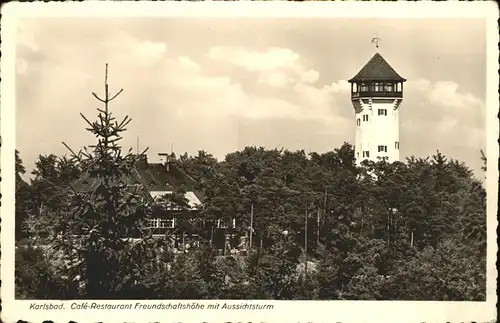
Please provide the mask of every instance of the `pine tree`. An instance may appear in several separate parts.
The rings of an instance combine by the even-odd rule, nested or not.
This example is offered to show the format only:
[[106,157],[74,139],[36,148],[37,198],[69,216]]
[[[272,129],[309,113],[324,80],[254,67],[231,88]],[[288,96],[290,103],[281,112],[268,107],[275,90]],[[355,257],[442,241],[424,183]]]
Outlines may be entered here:
[[483,162],[483,166],[481,168],[482,171],[486,172],[487,170],[487,159],[486,155],[483,150],[480,150],[481,156],[481,161]]
[[[82,297],[96,299],[124,297],[123,291],[134,292],[134,287],[141,279],[141,269],[155,262],[161,263],[157,254],[162,241],[153,240],[140,229],[151,211],[151,206],[143,191],[135,185],[127,185],[127,179],[134,175],[137,158],[130,150],[125,155],[119,143],[131,119],[127,116],[118,122],[109,109],[109,105],[123,90],[111,96],[108,89],[106,63],[104,100],[92,92],[96,99],[104,104],[104,109],[98,109],[97,121],[90,122],[82,113],[81,115],[88,125],[87,130],[97,138],[97,143],[76,153],[63,143],[70,151],[75,162],[82,168],[83,174],[92,185],[90,190],[85,192],[77,191],[71,192],[71,199],[65,213],[60,215],[55,226],[58,233],[53,240],[54,248],[64,255],[64,261],[60,269],[62,274],[70,279],[80,279],[82,286]],[[133,242],[128,238],[138,234],[143,239],[138,242]]]
[[22,175],[24,175],[26,171],[22,161],[19,155],[19,151],[17,149],[15,152],[15,197],[16,201],[15,208],[15,237],[17,241],[26,236],[25,223],[29,215],[30,205],[29,203],[31,192],[29,185],[22,179]]

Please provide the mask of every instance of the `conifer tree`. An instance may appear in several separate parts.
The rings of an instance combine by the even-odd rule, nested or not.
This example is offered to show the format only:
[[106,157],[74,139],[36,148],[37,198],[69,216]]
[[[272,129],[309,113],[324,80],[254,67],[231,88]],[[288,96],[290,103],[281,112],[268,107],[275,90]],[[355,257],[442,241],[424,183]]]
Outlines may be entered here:
[[[53,241],[54,246],[63,256],[64,262],[60,269],[68,279],[80,280],[83,297],[94,299],[125,297],[123,291],[134,292],[134,287],[141,279],[141,269],[158,260],[157,251],[162,241],[149,239],[141,228],[150,213],[151,207],[150,203],[141,187],[129,184],[128,179],[134,176],[137,156],[132,154],[130,149],[125,155],[119,143],[131,120],[127,115],[118,122],[109,109],[109,103],[115,99],[123,90],[111,96],[108,88],[106,63],[104,94],[104,99],[93,93],[95,98],[104,104],[104,109],[98,108],[97,120],[91,121],[81,113],[88,126],[86,130],[96,136],[98,142],[76,153],[63,143],[70,151],[74,160],[82,169],[84,180],[91,187],[86,190],[73,190],[66,214],[59,216],[56,224],[57,234]],[[139,235],[143,239],[134,243],[128,238]]]
[[481,161],[483,162],[483,166],[481,166],[481,170],[485,172],[487,171],[487,158],[485,152],[482,150],[480,150],[481,156]]

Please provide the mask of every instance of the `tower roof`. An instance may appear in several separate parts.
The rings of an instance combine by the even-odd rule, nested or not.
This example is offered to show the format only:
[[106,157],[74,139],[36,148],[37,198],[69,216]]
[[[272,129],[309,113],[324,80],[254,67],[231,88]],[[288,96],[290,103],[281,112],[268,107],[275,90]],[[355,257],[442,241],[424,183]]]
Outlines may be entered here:
[[403,78],[387,63],[387,62],[379,53],[376,53],[370,60],[349,82],[370,81],[398,81],[403,82],[407,80]]

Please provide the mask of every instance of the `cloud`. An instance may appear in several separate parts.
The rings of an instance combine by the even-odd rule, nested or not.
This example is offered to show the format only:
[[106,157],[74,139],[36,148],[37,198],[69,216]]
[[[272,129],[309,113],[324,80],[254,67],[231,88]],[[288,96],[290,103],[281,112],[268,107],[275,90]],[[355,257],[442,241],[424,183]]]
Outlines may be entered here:
[[314,83],[318,80],[319,76],[319,72],[318,72],[314,70],[310,70],[301,74],[301,81],[305,83]]
[[26,73],[28,68],[28,64],[26,60],[22,59],[18,59],[16,63],[16,73],[22,75]]
[[161,58],[165,55],[166,51],[166,44],[162,42],[142,41],[134,45],[134,50],[138,58],[143,62],[149,62],[152,60],[156,60]]
[[419,79],[415,81],[409,81],[409,86],[413,86],[418,91],[423,94],[426,99],[431,103],[450,109],[470,109],[482,106],[485,104],[481,100],[470,93],[459,91],[459,84],[451,81],[441,81],[433,83],[425,79]]
[[296,70],[301,68],[299,61],[300,56],[291,50],[282,48],[271,48],[265,51],[260,52],[249,50],[243,47],[227,47],[217,46],[210,49],[207,55],[210,59],[226,61],[238,66],[245,68],[250,71],[258,72],[261,71],[272,71],[278,69],[289,69]]
[[349,93],[350,91],[350,84],[345,80],[339,80],[341,81],[331,83],[328,87],[329,91],[333,93]]
[[460,90],[459,84],[451,81],[442,81],[432,82],[424,78],[413,81],[408,81],[405,85],[405,95],[401,109],[401,117],[402,121],[400,132],[402,137],[401,141],[412,142],[414,146],[410,151],[412,155],[426,156],[435,153],[437,149],[458,159],[466,159],[471,150],[478,154],[480,149],[485,148],[485,138],[486,134],[485,119],[486,107],[484,101],[468,92]]
[[266,73],[261,73],[258,78],[258,83],[267,85],[278,88],[282,88],[289,85],[294,82],[294,78],[285,74],[286,73],[280,72],[268,72]]
[[[124,33],[120,33],[113,37],[98,41],[83,54],[84,44],[75,43],[56,50],[54,44],[46,44],[40,48],[48,58],[40,63],[28,62],[33,68],[23,79],[23,84],[37,90],[33,96],[19,98],[22,112],[19,116],[18,143],[28,161],[33,161],[39,153],[65,153],[56,134],[65,133],[64,140],[73,146],[79,147],[91,140],[91,136],[85,135],[78,111],[92,118],[99,104],[89,94],[93,91],[101,93],[104,62],[109,62],[109,80],[111,93],[122,87],[125,91],[110,105],[117,117],[127,114],[133,118],[124,146],[130,145],[135,147],[135,135],[140,135],[141,141],[147,144],[153,152],[158,151],[174,142],[178,150],[194,152],[201,148],[220,156],[239,148],[242,142],[249,142],[248,138],[243,138],[239,125],[248,124],[254,126],[260,123],[266,124],[270,120],[280,120],[281,127],[286,130],[285,121],[304,122],[314,128],[298,128],[298,133],[324,135],[325,131],[340,133],[350,122],[346,119],[335,115],[330,87],[315,86],[319,73],[302,65],[297,54],[290,50],[273,48],[260,53],[238,49],[210,49],[208,62],[202,59],[196,60],[185,53],[172,48],[165,42],[138,39]],[[256,84],[270,86],[270,91],[265,94],[249,90],[244,80],[233,74],[208,73],[206,68],[215,59],[221,59],[222,55],[230,60],[219,61],[226,64],[238,64],[254,73],[253,77]],[[44,126],[38,121],[48,117],[59,120],[49,127]],[[81,126],[81,131],[66,132],[68,123],[77,129]],[[35,72],[41,76],[37,81],[31,79],[30,75]],[[288,95],[280,96],[273,89],[284,91]],[[279,127],[269,125],[273,131],[280,131]]]
[[196,71],[200,69],[200,65],[192,60],[192,59],[186,56],[182,56],[178,58],[180,64],[185,67],[189,69],[196,70]]
[[35,35],[35,31],[36,25],[27,21],[25,21],[19,25],[17,32],[17,41],[16,39],[17,44],[25,47],[32,51],[37,52],[40,48],[36,39]]
[[273,47],[263,51],[256,51],[242,47],[230,47],[214,46],[208,52],[206,56],[213,60],[227,62],[241,68],[243,68],[250,72],[258,73],[258,83],[280,88],[291,85],[295,82],[313,84],[319,79],[319,72],[313,69],[307,69],[301,61],[300,55],[289,49]]

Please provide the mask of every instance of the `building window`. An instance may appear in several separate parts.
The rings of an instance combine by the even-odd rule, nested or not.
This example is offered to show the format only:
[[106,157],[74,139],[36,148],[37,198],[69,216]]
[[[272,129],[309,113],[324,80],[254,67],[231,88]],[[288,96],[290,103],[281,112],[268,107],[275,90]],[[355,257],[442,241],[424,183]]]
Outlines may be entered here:
[[391,83],[386,83],[384,87],[384,91],[387,92],[393,92],[393,84]]
[[379,145],[378,148],[378,152],[387,152],[387,146],[381,145]]
[[148,221],[147,219],[146,226],[148,228],[158,228],[159,226],[159,219],[149,219]]
[[368,115],[363,115],[363,121],[368,121],[369,120]]
[[236,221],[234,217],[232,220],[222,219],[218,219],[217,222],[217,228],[235,228]]
[[360,126],[360,120],[358,117],[357,122],[357,126]]
[[387,109],[378,109],[378,116],[387,116]]
[[395,149],[398,149],[399,151],[399,143],[397,140],[395,143]]
[[172,219],[160,219],[159,222],[159,228],[174,228],[175,224],[175,219],[171,218]]
[[156,219],[151,219],[147,220],[146,224],[146,228],[174,228],[175,223],[175,219],[164,219],[154,218]]
[[360,86],[360,92],[367,92],[368,90],[368,88],[366,84],[362,83]]
[[363,151],[363,157],[369,158],[369,151]]

